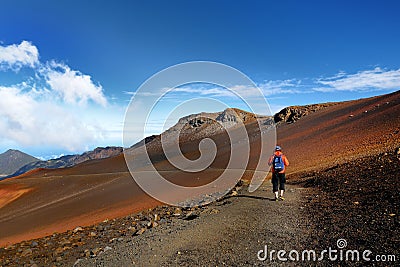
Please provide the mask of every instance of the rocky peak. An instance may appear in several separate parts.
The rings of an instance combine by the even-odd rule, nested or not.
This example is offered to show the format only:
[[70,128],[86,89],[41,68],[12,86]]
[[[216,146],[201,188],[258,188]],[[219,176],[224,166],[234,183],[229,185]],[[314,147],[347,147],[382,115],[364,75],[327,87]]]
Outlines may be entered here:
[[325,103],[323,104],[315,104],[303,106],[293,106],[287,107],[283,109],[279,112],[274,115],[274,119],[275,123],[279,123],[284,122],[289,123],[293,123],[300,119],[301,118],[309,114],[330,106],[338,104],[336,103]]
[[36,158],[20,151],[18,150],[10,149],[5,152],[1,154],[0,155],[0,176],[6,176],[13,173],[20,168],[26,164],[33,162],[39,161],[40,160]]

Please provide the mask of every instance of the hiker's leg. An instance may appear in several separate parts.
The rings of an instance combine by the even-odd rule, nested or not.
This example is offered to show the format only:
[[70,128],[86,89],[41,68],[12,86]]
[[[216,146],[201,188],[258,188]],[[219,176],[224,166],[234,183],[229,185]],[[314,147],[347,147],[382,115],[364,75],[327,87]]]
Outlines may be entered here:
[[286,178],[284,173],[278,175],[280,175],[279,183],[280,195],[282,197],[284,193],[285,189],[285,186]]
[[276,198],[278,198],[278,178],[277,174],[273,173],[272,176],[271,183],[272,181],[273,189],[273,193],[274,193]]

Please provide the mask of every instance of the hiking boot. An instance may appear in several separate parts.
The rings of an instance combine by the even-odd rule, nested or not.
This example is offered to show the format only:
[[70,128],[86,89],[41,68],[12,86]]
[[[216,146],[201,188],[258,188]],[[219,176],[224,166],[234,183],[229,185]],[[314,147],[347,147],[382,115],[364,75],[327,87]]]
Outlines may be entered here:
[[279,201],[279,198],[275,198],[275,201]]
[[282,196],[280,196],[279,199],[280,201],[284,201],[286,199]]

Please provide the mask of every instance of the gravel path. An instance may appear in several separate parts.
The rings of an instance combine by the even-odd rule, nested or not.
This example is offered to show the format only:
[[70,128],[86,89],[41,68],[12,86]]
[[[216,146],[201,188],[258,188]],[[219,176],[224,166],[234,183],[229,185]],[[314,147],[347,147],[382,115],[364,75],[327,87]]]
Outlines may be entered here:
[[[267,246],[272,249],[299,249],[305,246],[302,242],[304,236],[309,232],[310,226],[304,218],[302,211],[306,201],[301,191],[308,190],[303,188],[291,187],[287,192],[285,201],[275,202],[272,197],[270,182],[266,182],[260,189],[250,195],[245,188],[240,195],[226,198],[222,201],[207,208],[194,220],[175,220],[148,231],[142,235],[134,237],[119,243],[104,253],[95,258],[78,261],[76,266],[199,266],[259,266],[271,263],[269,260],[261,261],[257,259],[257,252]],[[273,261],[272,265],[279,264]]]

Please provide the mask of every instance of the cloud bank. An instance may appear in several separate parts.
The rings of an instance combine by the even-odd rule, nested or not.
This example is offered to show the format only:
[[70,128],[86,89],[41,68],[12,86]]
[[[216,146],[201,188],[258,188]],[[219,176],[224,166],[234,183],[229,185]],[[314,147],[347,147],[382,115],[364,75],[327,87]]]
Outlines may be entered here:
[[79,152],[87,149],[90,144],[95,144],[104,138],[105,129],[98,125],[99,120],[87,119],[82,115],[89,113],[94,104],[106,109],[108,102],[101,85],[94,82],[91,76],[84,74],[77,70],[73,70],[66,64],[53,61],[40,62],[38,49],[31,42],[23,41],[19,44],[14,44],[6,46],[0,46],[0,71],[13,71],[18,73],[23,68],[31,68],[35,74],[27,80],[15,85],[7,86],[0,85],[0,130],[0,144],[31,147],[50,146],[67,150],[71,152]]
[[20,145],[27,146],[48,146],[61,147],[69,151],[78,151],[85,147],[95,139],[99,137],[100,131],[98,133],[91,130],[94,126],[86,123],[78,119],[73,113],[69,112],[67,108],[48,101],[42,101],[33,95],[35,94],[25,93],[23,89],[16,87],[0,87],[0,127],[2,130],[0,134],[0,138],[12,141]]

